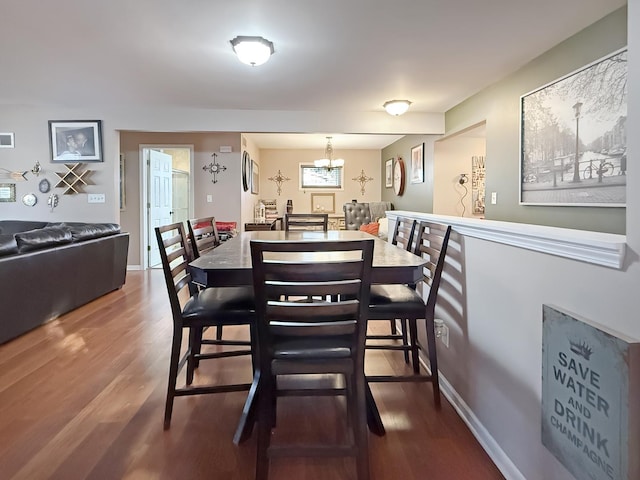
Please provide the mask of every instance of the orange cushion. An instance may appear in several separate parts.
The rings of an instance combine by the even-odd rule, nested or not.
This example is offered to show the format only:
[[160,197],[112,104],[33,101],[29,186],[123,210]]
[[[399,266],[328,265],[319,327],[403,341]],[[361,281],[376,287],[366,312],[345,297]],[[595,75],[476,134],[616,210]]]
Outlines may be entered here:
[[378,222],[374,222],[360,226],[360,230],[373,235],[378,235],[379,230],[379,226],[380,226]]

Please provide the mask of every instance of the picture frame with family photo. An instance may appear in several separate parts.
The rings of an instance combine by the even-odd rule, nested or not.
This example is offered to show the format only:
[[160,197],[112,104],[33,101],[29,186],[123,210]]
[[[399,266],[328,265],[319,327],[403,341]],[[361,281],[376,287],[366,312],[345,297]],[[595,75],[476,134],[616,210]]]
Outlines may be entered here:
[[103,162],[101,120],[94,120],[88,121],[49,121],[49,127],[51,158],[51,162],[68,163],[97,162]]

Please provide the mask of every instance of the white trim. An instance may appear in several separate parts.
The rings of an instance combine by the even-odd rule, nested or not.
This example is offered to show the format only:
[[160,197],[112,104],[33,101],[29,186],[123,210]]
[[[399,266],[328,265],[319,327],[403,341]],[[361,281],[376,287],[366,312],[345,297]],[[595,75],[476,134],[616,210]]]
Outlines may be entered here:
[[626,236],[621,235],[544,226],[467,218],[395,210],[386,212],[387,217],[394,222],[397,216],[401,216],[451,225],[454,231],[462,235],[486,240],[558,256],[570,259],[617,269],[622,269],[626,250]]
[[441,392],[447,399],[467,426],[496,466],[500,471],[506,480],[526,480],[526,477],[518,470],[516,466],[506,454],[497,441],[495,440],[469,407],[446,379],[439,373],[439,381]]
[[[526,480],[526,478],[517,468],[497,442],[476,416],[459,394],[439,371],[439,384],[441,392],[446,398],[470,430],[476,439],[505,478],[507,480]],[[419,358],[421,366],[428,372],[431,373],[430,369],[421,354]]]

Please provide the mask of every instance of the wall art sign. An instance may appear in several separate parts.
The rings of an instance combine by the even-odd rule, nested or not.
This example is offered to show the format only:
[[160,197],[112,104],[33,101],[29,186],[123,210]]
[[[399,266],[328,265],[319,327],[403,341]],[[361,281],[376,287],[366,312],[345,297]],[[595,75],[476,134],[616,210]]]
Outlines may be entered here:
[[626,130],[627,108],[627,50],[623,49],[521,97],[520,180],[520,203],[526,205],[585,206],[603,206],[620,207],[626,204],[627,134]]
[[554,306],[543,305],[542,426],[542,443],[577,479],[604,480],[630,480],[640,478],[640,459],[638,453],[640,446],[640,405],[638,398],[640,391],[640,342],[612,331]]
[[103,162],[102,144],[101,121],[95,120],[93,121],[49,121],[49,135],[51,155],[52,162],[67,163],[90,162]]
[[472,156],[472,172],[471,176],[472,184],[472,212],[475,214],[485,214],[485,156]]

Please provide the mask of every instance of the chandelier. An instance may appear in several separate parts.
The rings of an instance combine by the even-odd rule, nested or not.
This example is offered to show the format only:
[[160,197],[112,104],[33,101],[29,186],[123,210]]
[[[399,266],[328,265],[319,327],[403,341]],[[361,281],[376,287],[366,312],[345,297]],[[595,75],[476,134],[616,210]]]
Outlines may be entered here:
[[333,159],[333,148],[331,142],[332,137],[328,136],[327,139],[327,144],[324,151],[324,158],[320,159],[314,161],[314,166],[320,168],[325,168],[329,170],[340,167],[344,167],[344,159],[339,158],[337,159]]

